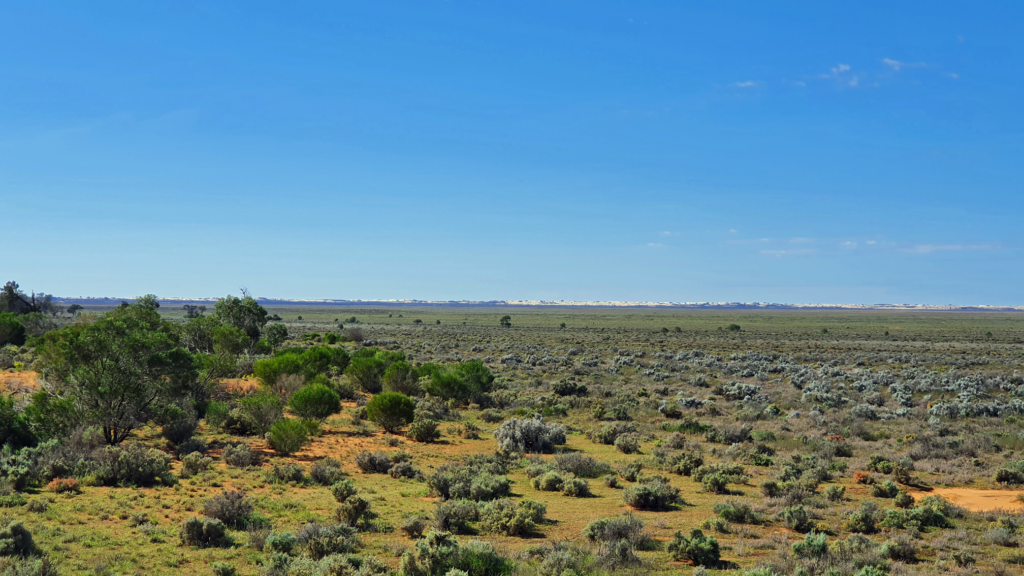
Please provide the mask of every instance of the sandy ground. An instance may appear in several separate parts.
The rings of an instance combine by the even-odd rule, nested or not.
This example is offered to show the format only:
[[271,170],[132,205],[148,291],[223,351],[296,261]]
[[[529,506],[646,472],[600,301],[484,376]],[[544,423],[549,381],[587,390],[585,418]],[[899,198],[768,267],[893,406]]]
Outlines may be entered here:
[[918,492],[912,493],[913,497],[918,500],[927,496],[934,495],[941,496],[953,503],[972,511],[1008,510],[1017,511],[1024,511],[1024,502],[1016,500],[1017,495],[1024,494],[1023,490],[997,490],[962,488],[936,488],[927,492]]
[[38,389],[37,373],[29,371],[15,372],[5,372],[0,372],[0,391],[10,394],[32,392]]

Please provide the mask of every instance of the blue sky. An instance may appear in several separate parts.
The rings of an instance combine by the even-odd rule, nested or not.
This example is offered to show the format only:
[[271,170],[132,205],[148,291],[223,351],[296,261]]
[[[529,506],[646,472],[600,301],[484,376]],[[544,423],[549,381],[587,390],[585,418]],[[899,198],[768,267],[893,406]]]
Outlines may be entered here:
[[980,304],[1024,304],[1021,258],[1024,168],[1023,4],[1010,2],[799,3],[709,2],[417,2],[2,3],[0,7],[0,186],[7,246],[0,270],[25,288],[65,295],[217,296],[245,286],[258,296],[290,298],[532,299]]

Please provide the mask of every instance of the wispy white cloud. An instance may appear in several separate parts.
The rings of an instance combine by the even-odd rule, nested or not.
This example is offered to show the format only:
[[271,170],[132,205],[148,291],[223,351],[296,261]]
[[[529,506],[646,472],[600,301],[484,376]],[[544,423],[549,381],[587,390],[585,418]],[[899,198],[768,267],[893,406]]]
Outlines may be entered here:
[[812,255],[817,253],[818,249],[785,249],[783,250],[760,250],[759,253],[766,256],[779,257],[801,255]]
[[675,236],[679,235],[679,232],[665,231],[659,233],[659,235],[664,236]]
[[949,72],[945,74],[945,75],[950,78],[955,80],[960,78],[959,74],[950,72]]
[[904,251],[917,254],[929,254],[939,252],[974,251],[991,250],[997,250],[1001,248],[1000,243],[991,243],[987,244],[917,244],[905,249]]
[[880,61],[894,70],[892,71],[898,72],[905,68],[916,68],[927,67],[927,64],[920,62],[905,62],[883,57]]
[[753,88],[758,86],[758,82],[754,81],[743,81],[734,83],[734,86],[740,88]]
[[857,242],[851,241],[845,241],[839,245],[843,248],[850,249],[854,249],[858,246]]
[[799,244],[804,244],[813,243],[817,241],[813,238],[799,237],[794,237],[789,240],[790,243]]
[[658,248],[663,247],[666,245],[659,243],[648,243],[647,242],[646,247],[653,248]]
[[737,230],[735,229],[730,229],[728,232],[731,234],[736,234],[737,232]]

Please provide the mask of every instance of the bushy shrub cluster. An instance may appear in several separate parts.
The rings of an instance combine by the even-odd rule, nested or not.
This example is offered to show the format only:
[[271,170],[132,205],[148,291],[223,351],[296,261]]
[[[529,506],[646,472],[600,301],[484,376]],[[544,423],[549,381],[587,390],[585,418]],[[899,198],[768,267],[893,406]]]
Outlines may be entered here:
[[411,463],[409,454],[403,451],[399,451],[389,455],[383,452],[374,452],[362,451],[357,454],[355,459],[358,467],[365,472],[374,473],[388,474],[395,478],[409,477],[414,478],[421,475],[420,470]]
[[461,572],[475,576],[501,576],[507,573],[510,568],[509,563],[497,553],[491,544],[476,540],[470,541],[464,545],[454,536],[447,532],[430,531],[418,542],[413,551],[405,553],[400,560],[398,574],[402,576],[445,576]]
[[477,501],[484,501],[509,496],[512,484],[504,474],[505,466],[494,457],[472,457],[459,462],[453,462],[439,466],[434,474],[428,480],[433,493],[443,499],[467,499]]
[[642,510],[665,510],[670,509],[674,506],[683,502],[678,488],[673,487],[665,480],[658,478],[652,478],[644,482],[627,488],[623,492],[623,500],[626,505]]
[[479,514],[481,527],[485,532],[516,536],[521,536],[533,532],[537,524],[543,521],[547,508],[542,504],[528,500],[524,500],[517,504],[514,500],[507,498],[502,498],[479,505]]
[[673,559],[679,561],[688,561],[697,566],[716,566],[720,559],[720,547],[718,541],[712,536],[705,536],[700,529],[693,528],[688,536],[684,535],[681,531],[677,531],[668,546],[668,552]]
[[243,492],[234,490],[227,490],[206,500],[203,511],[205,516],[221,521],[226,525],[237,528],[243,528],[250,518],[254,509],[252,501]]
[[558,424],[545,424],[543,418],[536,415],[533,419],[519,419],[513,418],[505,421],[492,433],[498,442],[498,450],[505,453],[549,453],[553,451],[555,446],[565,444],[566,440],[565,428]]
[[656,544],[653,538],[646,533],[644,523],[638,518],[629,513],[620,517],[600,519],[590,522],[581,533],[589,541],[597,545],[597,554],[602,564],[609,569],[625,568],[638,565],[642,562],[635,551],[652,549]]

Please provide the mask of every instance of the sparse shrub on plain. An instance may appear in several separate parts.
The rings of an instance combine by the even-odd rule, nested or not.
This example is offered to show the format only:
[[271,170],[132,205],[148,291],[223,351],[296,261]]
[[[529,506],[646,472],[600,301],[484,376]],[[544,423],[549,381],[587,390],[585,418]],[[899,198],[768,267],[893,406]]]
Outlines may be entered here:
[[272,426],[267,434],[267,440],[269,445],[278,453],[284,455],[291,455],[301,450],[308,440],[309,434],[308,429],[304,423],[298,420],[292,419],[281,419]]
[[378,425],[389,433],[394,433],[414,420],[416,405],[414,401],[403,394],[396,392],[383,392],[374,396],[367,405],[367,418]]
[[650,481],[628,487],[623,492],[623,500],[625,504],[641,510],[667,510],[682,502],[679,489],[674,487],[667,483],[660,480],[650,480]]
[[345,475],[341,468],[341,463],[334,458],[326,457],[318,460],[309,468],[309,475],[312,481],[320,485],[329,486],[343,479]]
[[251,500],[243,492],[234,490],[226,490],[206,500],[203,510],[205,516],[218,520],[230,527],[243,528],[253,512],[254,508]]
[[252,466],[258,466],[260,462],[259,457],[247,444],[236,444],[227,446],[223,451],[222,458],[228,465],[239,468],[244,468]]
[[438,426],[436,421],[429,419],[414,419],[409,427],[407,433],[407,437],[417,442],[425,443],[437,440],[441,435],[438,430]]
[[705,536],[700,529],[693,528],[688,536],[684,535],[681,531],[677,531],[668,546],[668,552],[673,559],[679,561],[688,561],[697,566],[716,566],[720,559],[720,545],[713,536]]
[[498,443],[498,450],[507,453],[549,453],[553,451],[555,446],[565,444],[566,440],[565,428],[558,424],[545,424],[542,417],[537,416],[532,419],[518,419],[514,418],[504,421],[494,432],[494,436]]
[[180,533],[183,545],[194,546],[199,548],[222,547],[231,545],[231,540],[227,535],[226,528],[223,522],[217,519],[207,518],[200,519],[195,517],[191,517],[183,523]]

